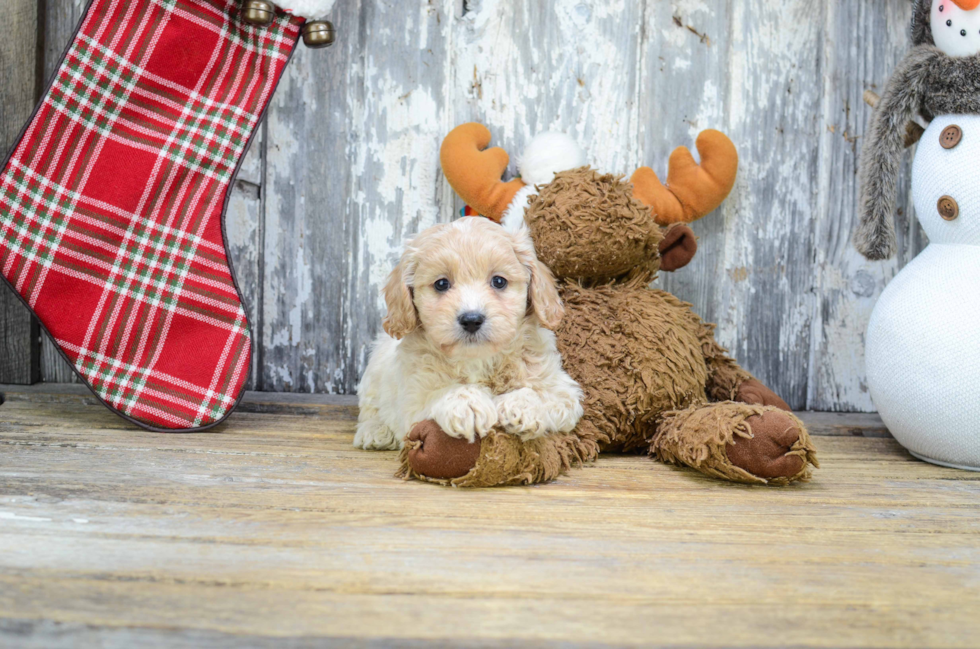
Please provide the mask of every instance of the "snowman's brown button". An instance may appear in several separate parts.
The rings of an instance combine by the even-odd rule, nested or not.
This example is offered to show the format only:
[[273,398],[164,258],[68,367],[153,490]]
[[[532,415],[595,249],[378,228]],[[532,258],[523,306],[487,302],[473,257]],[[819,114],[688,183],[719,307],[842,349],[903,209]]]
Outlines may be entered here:
[[940,138],[940,143],[943,148],[948,149],[955,148],[960,142],[962,138],[962,131],[960,127],[956,125],[950,125],[942,131]]
[[948,221],[955,220],[959,215],[959,210],[957,201],[953,198],[949,196],[944,196],[939,199],[937,207],[938,211],[942,218]]

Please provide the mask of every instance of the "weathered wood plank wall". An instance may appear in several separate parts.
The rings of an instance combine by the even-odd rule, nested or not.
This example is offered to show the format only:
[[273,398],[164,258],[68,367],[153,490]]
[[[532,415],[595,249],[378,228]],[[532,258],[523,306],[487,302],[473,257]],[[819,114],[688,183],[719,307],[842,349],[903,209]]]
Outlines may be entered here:
[[[7,32],[0,40],[0,156],[6,157],[6,153],[15,142],[24,123],[30,116],[38,90],[36,65],[38,29],[38,13],[36,0],[7,0],[4,5]],[[12,291],[0,281],[0,383],[30,383],[38,380],[40,375],[38,348],[36,343],[39,329],[37,322]]]
[[[44,84],[48,81],[55,72],[60,62],[63,52],[74,32],[87,4],[87,0],[36,0],[41,13],[39,24],[40,29],[39,40],[41,46],[39,54]],[[78,382],[77,377],[68,364],[60,355],[55,344],[46,333],[42,333],[40,344],[40,361],[43,380],[50,382]]]
[[[228,224],[232,254],[259,342],[252,387],[264,390],[353,392],[384,310],[379,290],[406,237],[429,225],[454,218],[460,205],[438,169],[438,145],[445,132],[462,121],[483,120],[515,160],[532,135],[548,128],[573,133],[600,169],[626,173],[645,163],[662,172],[671,148],[691,144],[700,129],[716,127],[729,133],[741,152],[740,178],[732,196],[718,212],[695,224],[702,248],[693,265],[662,280],[663,286],[695,304],[702,316],[719,323],[718,336],[748,368],[783,394],[796,409],[872,410],[864,382],[863,334],[872,306],[886,283],[926,243],[903,193],[900,258],[887,264],[865,262],[850,245],[856,198],[857,153],[870,110],[860,101],[864,89],[880,87],[906,48],[907,0],[717,0],[426,0],[340,0],[331,17],[339,32],[339,43],[327,51],[300,50],[287,73],[236,186]],[[44,69],[51,72],[85,0],[42,0]],[[70,374],[45,340],[41,367],[46,380],[68,380]]]

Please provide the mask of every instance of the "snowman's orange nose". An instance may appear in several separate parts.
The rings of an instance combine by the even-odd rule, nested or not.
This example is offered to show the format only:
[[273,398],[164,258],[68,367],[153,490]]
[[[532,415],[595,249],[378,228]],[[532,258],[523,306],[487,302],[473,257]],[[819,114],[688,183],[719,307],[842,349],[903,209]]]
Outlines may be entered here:
[[960,8],[966,11],[970,11],[976,9],[980,4],[980,0],[952,0],[952,2]]

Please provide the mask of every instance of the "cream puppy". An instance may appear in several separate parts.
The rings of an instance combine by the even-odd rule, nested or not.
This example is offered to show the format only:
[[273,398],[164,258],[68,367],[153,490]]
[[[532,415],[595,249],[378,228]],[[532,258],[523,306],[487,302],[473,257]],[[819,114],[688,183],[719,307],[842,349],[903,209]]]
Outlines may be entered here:
[[573,430],[583,413],[580,388],[562,369],[553,330],[564,314],[552,274],[537,258],[526,228],[512,234],[484,217],[469,217],[425,230],[411,241],[384,289],[388,312],[359,388],[360,413],[354,446],[362,449],[400,449],[414,424],[432,418],[448,435],[473,441],[485,435],[495,426],[526,439]]

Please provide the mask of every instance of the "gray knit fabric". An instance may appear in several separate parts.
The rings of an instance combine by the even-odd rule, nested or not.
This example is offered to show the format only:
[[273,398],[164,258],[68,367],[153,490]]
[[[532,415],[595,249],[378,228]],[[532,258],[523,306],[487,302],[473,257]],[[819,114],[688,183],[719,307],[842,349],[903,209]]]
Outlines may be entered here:
[[907,125],[918,113],[927,119],[944,114],[980,114],[980,55],[960,58],[949,57],[935,47],[929,22],[930,0],[915,0],[911,34],[914,46],[899,64],[889,80],[880,102],[873,114],[862,146],[860,169],[859,225],[854,238],[856,248],[868,259],[879,260],[892,257],[896,251],[894,220],[898,173]]

